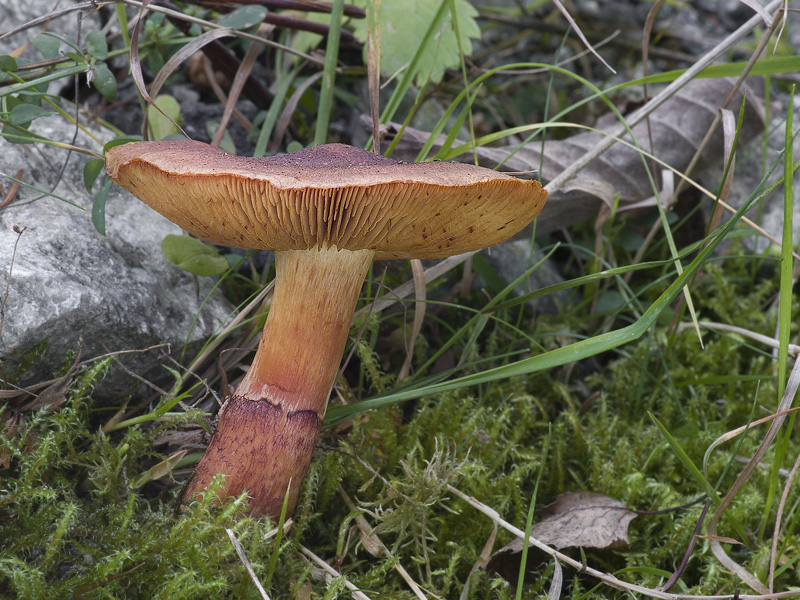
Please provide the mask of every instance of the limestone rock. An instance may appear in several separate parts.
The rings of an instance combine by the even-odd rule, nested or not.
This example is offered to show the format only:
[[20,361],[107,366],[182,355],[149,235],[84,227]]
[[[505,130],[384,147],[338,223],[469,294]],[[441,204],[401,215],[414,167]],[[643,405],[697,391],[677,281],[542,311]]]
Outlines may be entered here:
[[[9,175],[24,167],[23,182],[62,197],[63,201],[22,186],[12,203],[0,211],[0,295],[7,289],[3,310],[4,317],[0,334],[0,369],[6,373],[13,372],[22,352],[45,339],[50,343],[35,376],[48,376],[63,363],[68,352],[79,350],[79,339],[86,345],[81,354],[86,359],[104,352],[102,344],[112,351],[141,349],[166,342],[172,346],[172,356],[177,358],[185,341],[197,347],[227,319],[232,309],[217,292],[200,308],[212,285],[209,279],[196,279],[167,262],[159,247],[164,235],[180,233],[180,229],[116,186],[112,186],[107,202],[107,237],[102,237],[91,222],[92,197],[83,184],[84,157],[47,145],[21,145],[0,141],[0,172]],[[33,128],[50,139],[71,142],[72,126],[58,116],[36,120]],[[135,371],[144,372],[158,361],[158,351],[124,357],[124,363]],[[109,387],[124,389],[134,382],[118,369]],[[99,150],[97,143],[82,134],[75,141],[78,146]],[[61,166],[68,160],[67,167],[60,177]],[[4,177],[2,182],[8,188],[11,182]],[[18,236],[13,227],[25,230]]]

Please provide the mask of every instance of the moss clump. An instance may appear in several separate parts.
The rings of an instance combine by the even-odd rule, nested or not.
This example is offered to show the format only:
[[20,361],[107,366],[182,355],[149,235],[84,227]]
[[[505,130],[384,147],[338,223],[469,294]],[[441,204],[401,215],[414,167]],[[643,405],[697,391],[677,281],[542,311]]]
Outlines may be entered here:
[[148,498],[136,492],[130,483],[156,455],[151,442],[157,432],[131,428],[113,439],[92,426],[86,398],[94,379],[102,375],[104,363],[85,373],[75,381],[62,404],[55,410],[44,408],[32,414],[13,414],[7,406],[0,416],[7,425],[0,430],[0,449],[9,458],[0,476],[0,598],[56,600],[63,598],[240,598],[257,597],[225,530],[231,528],[245,549],[255,572],[264,575],[272,544],[263,540],[270,524],[243,517],[247,501],[241,497],[220,508],[208,500],[193,503],[179,516],[174,489],[165,498]]

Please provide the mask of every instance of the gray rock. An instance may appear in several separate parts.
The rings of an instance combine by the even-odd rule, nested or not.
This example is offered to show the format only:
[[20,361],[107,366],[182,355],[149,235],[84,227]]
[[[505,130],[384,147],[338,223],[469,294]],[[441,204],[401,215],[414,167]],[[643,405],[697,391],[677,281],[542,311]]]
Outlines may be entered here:
[[[69,8],[71,3],[66,3],[59,5],[51,0],[2,0],[0,4],[0,35],[59,9]],[[81,11],[71,11],[49,21],[47,25],[47,31],[64,36],[73,41],[77,39],[80,31],[82,39],[89,31],[98,29],[99,23],[98,14],[92,9]],[[0,39],[0,55],[7,54],[21,47],[42,30],[42,24],[10,36]],[[41,60],[41,55],[31,46],[25,49],[21,57],[24,60]]]
[[[83,185],[83,167],[88,158],[46,144],[18,145],[0,139],[0,183],[8,189],[12,183],[7,177],[24,168],[23,181],[36,189],[21,187],[10,205],[0,211],[0,300],[3,309],[0,330],[0,377],[14,372],[24,351],[44,341],[49,345],[30,374],[29,381],[48,377],[64,363],[69,352],[80,352],[84,360],[105,352],[103,345],[112,351],[144,349],[159,344],[169,344],[176,359],[185,343],[189,344],[189,354],[229,317],[230,306],[217,292],[200,308],[212,285],[208,280],[198,281],[167,262],[159,249],[162,238],[181,230],[114,185],[107,201],[107,238],[98,234],[91,222],[92,196]],[[3,38],[1,34],[53,11],[51,0],[27,0],[23,2],[0,2],[0,55],[22,47],[42,29],[40,25]],[[75,128],[64,118],[53,116],[36,120],[30,129],[51,140],[100,151],[100,143],[81,132],[74,140]],[[98,13],[73,11],[48,22],[48,30],[76,41],[101,25]],[[159,363],[159,351],[123,356],[123,363],[142,375]],[[103,385],[107,391],[125,390],[135,382],[117,368]],[[22,53],[20,61],[42,59],[33,45]],[[49,90],[58,92],[68,81],[62,79],[52,83]],[[111,133],[91,128],[94,135],[105,142]],[[41,193],[50,192],[63,200]]]
[[[112,186],[107,203],[107,238],[100,235],[91,223],[92,198],[83,185],[83,157],[73,153],[62,176],[58,177],[68,152],[42,143],[35,146],[11,144],[0,140],[0,172],[7,176],[24,167],[23,181],[78,205],[74,206],[29,188],[21,188],[14,201],[0,212],[0,294],[8,288],[3,311],[4,320],[0,334],[0,370],[12,373],[22,352],[45,339],[50,343],[36,377],[47,376],[63,363],[68,352],[78,350],[82,339],[84,359],[104,352],[101,342],[111,351],[143,349],[158,344],[169,343],[176,359],[185,341],[195,348],[226,320],[232,309],[217,292],[200,308],[212,285],[208,279],[196,280],[167,262],[159,248],[164,235],[180,233],[180,229],[116,186]],[[50,139],[70,142],[72,137],[71,125],[58,116],[36,120],[35,130]],[[158,351],[125,357],[124,363],[141,374],[158,362]],[[117,369],[107,387],[118,390],[129,387],[133,380]],[[76,142],[78,146],[99,150],[96,143],[81,133]],[[9,271],[12,255],[15,259],[9,280]],[[12,228],[26,228],[20,236]],[[11,182],[5,177],[2,182],[8,187]]]

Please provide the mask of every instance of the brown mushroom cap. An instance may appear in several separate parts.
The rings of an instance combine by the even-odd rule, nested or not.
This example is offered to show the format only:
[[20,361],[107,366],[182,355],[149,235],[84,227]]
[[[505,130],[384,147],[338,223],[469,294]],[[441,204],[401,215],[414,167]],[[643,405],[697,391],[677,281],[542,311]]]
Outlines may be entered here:
[[495,245],[517,233],[537,216],[547,199],[547,192],[535,181],[523,180],[481,167],[450,162],[403,163],[343,144],[318,145],[285,155],[262,158],[238,157],[197,141],[179,140],[131,143],[110,148],[106,154],[106,167],[110,178],[188,232],[215,243],[244,248],[281,250],[330,247],[353,250],[372,249],[378,259],[407,258],[438,258]]

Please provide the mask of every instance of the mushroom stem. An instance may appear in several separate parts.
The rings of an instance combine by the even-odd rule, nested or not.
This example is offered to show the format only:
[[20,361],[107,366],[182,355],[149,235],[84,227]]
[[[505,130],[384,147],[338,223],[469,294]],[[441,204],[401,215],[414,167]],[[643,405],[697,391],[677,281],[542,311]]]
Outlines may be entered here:
[[339,250],[335,248],[276,251],[276,278],[273,300],[254,361],[242,382],[225,406],[212,439],[186,491],[189,501],[206,488],[216,473],[226,474],[225,495],[237,495],[246,490],[251,497],[251,515],[279,515],[286,491],[290,487],[288,511],[293,512],[302,479],[310,462],[325,413],[329,395],[338,371],[359,293],[375,252],[368,250]]

